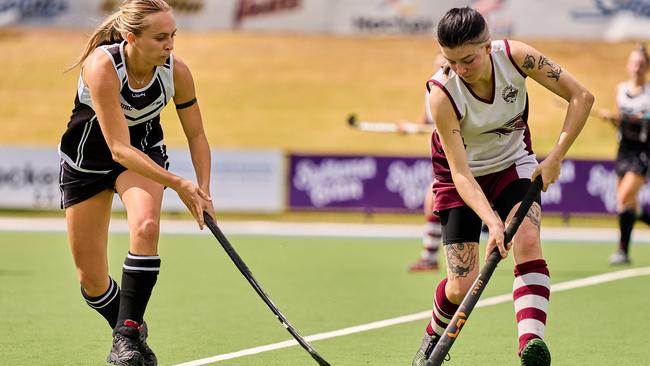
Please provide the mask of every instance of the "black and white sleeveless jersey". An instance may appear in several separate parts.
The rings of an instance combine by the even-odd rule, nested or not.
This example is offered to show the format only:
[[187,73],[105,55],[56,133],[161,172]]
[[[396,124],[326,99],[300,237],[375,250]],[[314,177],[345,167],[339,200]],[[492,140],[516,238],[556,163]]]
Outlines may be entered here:
[[[174,95],[173,70],[173,56],[169,57],[162,66],[157,67],[149,84],[141,89],[133,89],[129,86],[124,54],[125,42],[100,47],[111,59],[122,86],[121,87],[119,99],[129,129],[131,144],[142,151],[155,147],[163,145],[163,136],[159,114],[165,106]],[[113,161],[112,156],[100,128],[93,106],[89,90],[80,74],[72,115],[68,124],[59,146],[59,152],[62,159],[75,170],[92,173],[106,174],[116,167],[117,163]]]
[[619,136],[622,143],[648,143],[650,118],[650,83],[646,83],[643,87],[642,92],[637,95],[632,94],[632,87],[631,83],[626,81],[621,83],[617,86],[616,100],[621,116],[621,122],[619,126]]

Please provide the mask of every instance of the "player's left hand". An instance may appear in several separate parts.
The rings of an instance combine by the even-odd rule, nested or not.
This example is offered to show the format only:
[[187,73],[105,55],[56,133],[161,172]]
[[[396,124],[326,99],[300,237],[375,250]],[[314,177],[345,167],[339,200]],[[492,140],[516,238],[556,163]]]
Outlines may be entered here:
[[540,175],[542,176],[543,184],[542,191],[546,192],[549,186],[556,181],[559,177],[561,170],[561,159],[559,159],[549,156],[539,164],[539,165],[532,174],[531,181],[535,180],[536,177]]

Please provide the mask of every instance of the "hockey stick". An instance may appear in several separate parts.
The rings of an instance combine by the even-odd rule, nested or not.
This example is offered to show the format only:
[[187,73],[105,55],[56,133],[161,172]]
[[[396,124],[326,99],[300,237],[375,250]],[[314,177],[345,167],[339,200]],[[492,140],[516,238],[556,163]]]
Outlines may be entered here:
[[235,250],[218,226],[212,217],[206,212],[203,213],[205,223],[239,270],[270,309],[282,324],[293,337],[311,356],[320,366],[331,366],[328,362],[320,356],[316,350],[303,338],[280,311],[264,291],[256,280],[247,266]]
[[349,114],[347,121],[349,126],[363,131],[385,133],[423,134],[426,133],[431,133],[433,130],[432,126],[413,122],[405,122],[401,123],[391,122],[365,121],[359,121],[355,114]]
[[[498,249],[496,247],[491,253],[489,257],[472,286],[465,296],[458,309],[447,326],[444,333],[438,341],[425,366],[440,366],[448,353],[459,334],[480,297],[494,271],[502,258]],[[510,243],[534,201],[540,193],[543,183],[541,175],[534,180],[507,228],[504,234],[504,245]]]

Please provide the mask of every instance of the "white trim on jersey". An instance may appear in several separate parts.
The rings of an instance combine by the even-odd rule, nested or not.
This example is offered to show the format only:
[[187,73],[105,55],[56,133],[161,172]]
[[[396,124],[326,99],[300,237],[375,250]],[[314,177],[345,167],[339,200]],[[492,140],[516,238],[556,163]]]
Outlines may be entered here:
[[77,147],[77,159],[75,162],[75,166],[81,166],[83,159],[84,151],[84,147],[89,135],[92,128],[93,123],[96,119],[96,115],[84,124],[84,129],[79,143]]
[[61,151],[60,147],[59,150],[59,154],[61,158],[62,159],[72,168],[78,171],[87,173],[100,174],[105,174],[110,172],[113,170],[91,170],[79,167],[75,163],[68,155]]

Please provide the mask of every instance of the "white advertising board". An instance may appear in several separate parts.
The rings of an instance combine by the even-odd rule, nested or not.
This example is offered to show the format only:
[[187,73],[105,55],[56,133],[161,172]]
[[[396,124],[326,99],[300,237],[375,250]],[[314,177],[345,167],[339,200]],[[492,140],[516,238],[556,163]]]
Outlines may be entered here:
[[[231,211],[274,212],[282,211],[285,206],[285,162],[283,153],[278,150],[217,150],[212,151],[212,169],[211,192],[216,210]],[[60,204],[60,192],[58,187],[59,175],[59,158],[56,148],[0,146],[0,208],[41,209],[57,209]],[[192,180],[196,180],[188,149],[170,149],[168,152],[171,172]],[[167,189],[164,196],[163,211],[184,211],[185,207],[174,191]],[[117,196],[113,205],[119,209],[121,204]]]
[[[280,150],[212,150],[212,168],[211,195],[216,210],[235,211],[276,212],[283,211],[285,204],[285,180],[284,155]],[[189,152],[185,149],[172,149],[168,151],[170,165],[169,170],[175,174],[196,180]],[[186,209],[176,193],[167,188],[163,205],[163,211],[182,211]]]
[[0,147],[0,208],[24,208],[47,209],[58,208],[60,204],[60,192],[58,187],[59,177],[59,158],[56,147],[48,148],[24,147]]

